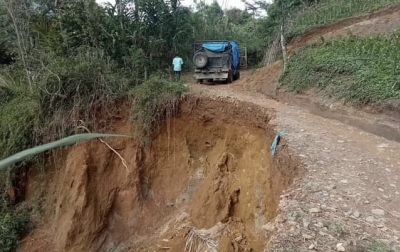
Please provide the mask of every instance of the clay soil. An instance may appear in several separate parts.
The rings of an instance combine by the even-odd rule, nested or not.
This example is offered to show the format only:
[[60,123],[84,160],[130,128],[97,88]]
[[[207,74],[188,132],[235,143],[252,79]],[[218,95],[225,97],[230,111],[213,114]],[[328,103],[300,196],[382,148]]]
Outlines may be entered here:
[[[28,202],[37,200],[38,188],[45,186],[42,196],[45,219],[37,227],[21,244],[19,251],[165,251],[184,251],[189,232],[195,230],[209,230],[216,226],[223,227],[209,239],[220,241],[218,251],[262,251],[270,234],[262,227],[275,217],[281,193],[288,188],[300,170],[298,161],[290,152],[285,141],[281,142],[276,156],[272,157],[270,153],[270,145],[275,133],[269,122],[274,115],[273,110],[262,108],[246,103],[238,104],[228,99],[219,100],[189,97],[184,101],[178,113],[164,123],[150,145],[141,148],[132,140],[108,139],[106,140],[128,163],[127,170],[122,164],[120,158],[105,145],[97,140],[79,144],[66,151],[59,163],[59,167],[44,177],[33,168],[29,176],[27,194]],[[133,131],[129,120],[114,121],[114,132],[128,134]],[[122,111],[120,117],[128,118]]]

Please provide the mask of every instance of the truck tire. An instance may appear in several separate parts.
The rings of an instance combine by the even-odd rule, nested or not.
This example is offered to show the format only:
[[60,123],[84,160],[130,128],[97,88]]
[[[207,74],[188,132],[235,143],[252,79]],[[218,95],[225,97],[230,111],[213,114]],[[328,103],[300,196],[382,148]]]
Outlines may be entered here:
[[228,74],[228,78],[227,78],[226,82],[229,84],[233,82],[233,74],[231,70]]
[[206,54],[202,52],[199,52],[194,55],[193,60],[194,65],[198,68],[203,68],[207,65],[208,59]]
[[241,72],[237,71],[236,78],[236,80],[239,80],[240,78],[240,73]]

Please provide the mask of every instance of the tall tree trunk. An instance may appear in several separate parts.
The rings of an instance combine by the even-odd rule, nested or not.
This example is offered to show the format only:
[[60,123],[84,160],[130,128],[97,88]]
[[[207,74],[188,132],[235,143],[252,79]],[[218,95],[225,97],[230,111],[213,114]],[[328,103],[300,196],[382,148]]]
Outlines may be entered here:
[[141,0],[134,0],[134,16],[136,21],[138,22],[139,20],[139,8],[140,4],[139,1]]
[[281,9],[282,15],[281,32],[281,40],[282,54],[284,67],[283,65],[283,71],[287,70],[286,69],[287,63],[286,56],[286,52],[285,37],[285,28],[284,30],[285,22],[285,14],[284,9],[285,11],[284,5],[282,0],[281,3]]
[[29,33],[29,21],[23,15],[27,13],[20,13],[26,11],[26,7],[23,2],[14,0],[3,0],[6,9],[12,21],[13,26],[17,39],[18,52],[25,70],[26,76],[27,81],[32,92],[33,86],[31,76],[28,66],[27,57],[28,59],[28,53]]
[[115,2],[116,4],[117,10],[117,14],[119,17],[122,13],[122,0],[116,0]]
[[281,29],[281,38],[280,40],[282,49],[283,65],[283,71],[285,72],[287,64],[287,61],[286,56],[287,58],[286,50],[284,34],[284,28],[282,24]]
[[178,0],[171,0],[171,7],[173,12],[175,13],[177,9],[178,5]]

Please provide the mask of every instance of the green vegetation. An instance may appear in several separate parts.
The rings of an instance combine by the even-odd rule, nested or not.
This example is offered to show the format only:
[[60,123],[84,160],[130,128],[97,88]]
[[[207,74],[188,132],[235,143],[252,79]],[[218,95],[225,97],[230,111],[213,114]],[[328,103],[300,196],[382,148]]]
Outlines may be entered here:
[[357,16],[384,9],[395,5],[400,4],[400,0],[316,0],[275,0],[270,4],[265,5],[268,15],[262,22],[267,30],[268,36],[267,40],[269,44],[275,39],[281,28],[282,20],[285,24],[284,26],[286,40],[288,42],[294,37],[302,34],[314,28],[332,24],[342,19]]
[[189,91],[188,87],[182,83],[178,82],[179,83],[168,81],[168,79],[157,76],[153,76],[148,80],[134,89],[132,93],[134,97],[134,106],[132,106],[132,115],[135,121],[136,131],[137,134],[148,137],[143,139],[147,141],[151,135],[165,116],[170,116],[177,111],[179,101],[181,96]]
[[15,98],[11,98],[8,102],[0,106],[0,112],[1,116],[0,125],[0,159],[8,156],[26,148],[29,148],[31,142],[33,141],[31,133],[36,121],[38,120],[37,116],[39,111],[38,104],[28,96],[19,95],[15,95]]
[[361,14],[376,11],[395,4],[400,4],[399,0],[327,0],[323,0],[318,4],[309,6],[299,15],[294,19],[293,24],[289,31],[289,37],[299,35],[311,29],[319,26],[331,24],[341,19],[355,16]]
[[375,242],[370,243],[367,249],[371,252],[398,252],[400,251],[396,250],[393,249],[389,246],[382,242],[378,241],[373,241]]
[[315,87],[326,90],[327,92],[340,98],[360,104],[373,104],[378,105],[389,98],[400,98],[400,44],[399,40],[400,32],[389,36],[377,36],[369,38],[357,38],[353,36],[343,39],[307,46],[294,53],[290,60],[286,72],[281,76],[281,81],[291,89],[295,91],[300,91],[310,87]]
[[332,224],[332,227],[334,231],[337,236],[342,238],[342,237],[346,236],[349,232],[347,228],[344,224],[340,223],[336,223]]
[[7,200],[0,196],[0,252],[11,252],[15,250],[21,237],[28,231],[30,226],[29,223],[29,213],[24,210],[14,210],[10,205]]

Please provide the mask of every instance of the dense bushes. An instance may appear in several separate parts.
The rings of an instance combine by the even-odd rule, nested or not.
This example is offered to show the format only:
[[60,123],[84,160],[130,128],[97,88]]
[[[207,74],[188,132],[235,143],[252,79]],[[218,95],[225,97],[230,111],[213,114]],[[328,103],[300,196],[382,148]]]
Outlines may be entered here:
[[121,97],[126,95],[133,86],[134,80],[114,63],[103,58],[101,51],[88,49],[84,52],[80,52],[70,57],[65,57],[49,54],[41,57],[37,68],[41,68],[32,79],[34,85],[31,89],[27,88],[25,80],[25,73],[14,66],[1,69],[0,74],[6,84],[0,88],[0,93],[3,98],[0,103],[0,112],[1,116],[0,125],[0,159],[9,155],[41,143],[61,138],[75,131],[76,120],[83,120],[87,126],[94,126],[96,108],[103,107],[113,107],[114,102]]
[[1,116],[0,125],[0,159],[4,158],[8,156],[31,146],[34,138],[34,134],[33,132],[34,126],[38,119],[39,110],[38,103],[29,97],[22,95],[18,95],[7,103],[0,106],[0,112]]
[[7,200],[0,196],[0,252],[10,252],[15,251],[22,235],[23,235],[28,231],[30,226],[29,223],[29,213],[24,210],[14,210],[9,204]]

